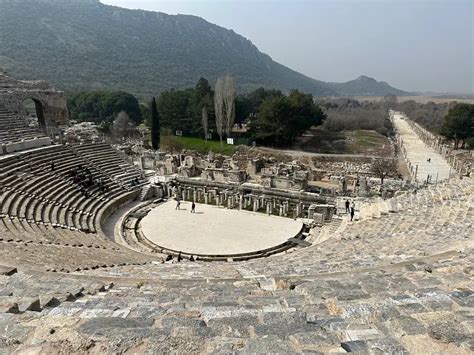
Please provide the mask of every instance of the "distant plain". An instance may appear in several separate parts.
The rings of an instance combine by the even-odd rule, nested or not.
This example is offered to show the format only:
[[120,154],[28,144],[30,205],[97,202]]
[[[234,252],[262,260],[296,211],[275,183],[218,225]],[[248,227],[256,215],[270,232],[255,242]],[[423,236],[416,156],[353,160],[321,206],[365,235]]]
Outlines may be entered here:
[[[425,95],[409,96],[398,96],[398,101],[401,102],[412,100],[424,104],[431,101],[437,103],[445,103],[454,101],[472,104],[474,104],[474,94],[461,95],[459,96],[451,95],[439,95],[429,96]],[[361,101],[380,101],[382,97],[368,96],[357,96],[353,98]]]

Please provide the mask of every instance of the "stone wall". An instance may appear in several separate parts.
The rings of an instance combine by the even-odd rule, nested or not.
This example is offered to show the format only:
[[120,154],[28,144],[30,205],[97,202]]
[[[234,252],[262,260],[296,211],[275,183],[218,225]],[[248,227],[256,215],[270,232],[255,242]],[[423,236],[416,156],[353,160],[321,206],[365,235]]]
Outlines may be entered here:
[[44,133],[53,138],[61,134],[61,130],[65,128],[69,125],[69,113],[66,98],[63,92],[52,88],[49,84],[44,81],[25,81],[13,79],[4,73],[0,72],[0,103],[8,109],[16,113],[22,118],[26,118],[26,110],[23,103],[30,98],[35,103],[39,124]]

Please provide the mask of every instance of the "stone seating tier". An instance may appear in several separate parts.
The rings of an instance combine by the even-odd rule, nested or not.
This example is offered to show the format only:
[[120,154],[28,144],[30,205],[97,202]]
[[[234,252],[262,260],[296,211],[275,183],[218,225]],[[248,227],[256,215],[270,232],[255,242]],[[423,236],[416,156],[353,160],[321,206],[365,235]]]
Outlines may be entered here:
[[[27,273],[21,272],[8,276],[0,276],[0,326],[3,330],[0,350],[5,353],[28,352],[170,353],[236,353],[353,352],[373,354],[436,353],[470,354],[473,350],[472,331],[472,269],[473,255],[466,252],[432,260],[426,259],[388,269],[364,273],[357,270],[308,278],[271,279],[256,274],[223,279],[148,278],[149,274],[139,274],[144,270],[151,271],[156,265],[121,267],[130,272],[137,271],[133,278],[124,277],[125,273],[111,272],[108,278],[77,275]],[[165,264],[160,272],[173,274],[176,264]],[[195,268],[188,265],[189,274]]]
[[26,121],[20,119],[13,113],[9,111],[5,108],[0,106],[0,145],[10,143],[42,137],[44,137],[44,134],[40,132],[38,128],[29,127]]
[[121,183],[122,185],[130,187],[131,181],[138,179],[139,183],[138,186],[145,184],[144,174],[139,168],[131,164],[125,159],[120,156],[110,145],[102,143],[95,143],[93,144],[83,144],[70,146],[71,149],[82,156],[115,180]]
[[[20,153],[0,158],[0,244],[2,244],[1,260],[15,260],[16,264],[36,266],[42,270],[71,271],[98,267],[104,265],[108,266],[129,263],[140,263],[158,259],[145,257],[106,239],[101,230],[101,225],[105,211],[113,211],[114,206],[128,196],[130,192],[89,161],[64,146],[60,145]],[[94,186],[87,188],[87,197],[81,190],[81,186],[73,181],[69,173],[72,168],[76,168],[80,165],[91,172],[93,179],[101,179],[106,187],[105,192]],[[54,161],[54,171],[50,166]]]

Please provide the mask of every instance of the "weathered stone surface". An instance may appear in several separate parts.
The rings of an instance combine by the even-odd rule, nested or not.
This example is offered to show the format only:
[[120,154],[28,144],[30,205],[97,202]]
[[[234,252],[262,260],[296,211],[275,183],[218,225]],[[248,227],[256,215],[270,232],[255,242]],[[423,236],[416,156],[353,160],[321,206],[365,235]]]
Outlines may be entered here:
[[216,319],[212,319],[207,323],[209,328],[213,329],[214,332],[219,336],[233,338],[247,338],[251,336],[255,332],[254,328],[259,322],[258,317],[254,316],[242,316],[240,317],[222,318]]
[[0,275],[10,276],[16,273],[17,272],[17,268],[13,267],[11,267],[0,265]]
[[244,353],[290,353],[295,351],[295,350],[291,343],[288,341],[283,340],[277,336],[270,335],[270,336],[263,338],[256,338],[248,339],[246,345],[240,350]]
[[341,343],[341,347],[347,352],[365,352],[368,350],[368,346],[367,342],[358,340],[356,341],[349,341]]
[[14,302],[9,302],[6,300],[2,300],[4,301],[0,301],[0,313],[20,313],[18,303]]
[[103,335],[108,332],[114,329],[123,329],[140,328],[144,328],[152,324],[152,320],[142,319],[134,319],[112,318],[97,317],[89,320],[79,327],[81,331],[87,334]]

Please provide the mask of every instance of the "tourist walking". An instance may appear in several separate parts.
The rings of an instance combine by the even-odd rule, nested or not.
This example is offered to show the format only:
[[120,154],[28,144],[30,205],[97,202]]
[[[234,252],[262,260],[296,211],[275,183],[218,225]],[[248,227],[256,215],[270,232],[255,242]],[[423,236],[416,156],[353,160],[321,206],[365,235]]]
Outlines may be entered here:
[[350,202],[348,198],[345,202],[345,205],[346,213],[350,213]]
[[181,203],[179,199],[177,199],[177,204],[175,210],[180,210],[180,205]]
[[194,201],[193,200],[191,207],[191,213],[195,213],[195,211],[196,205]]

